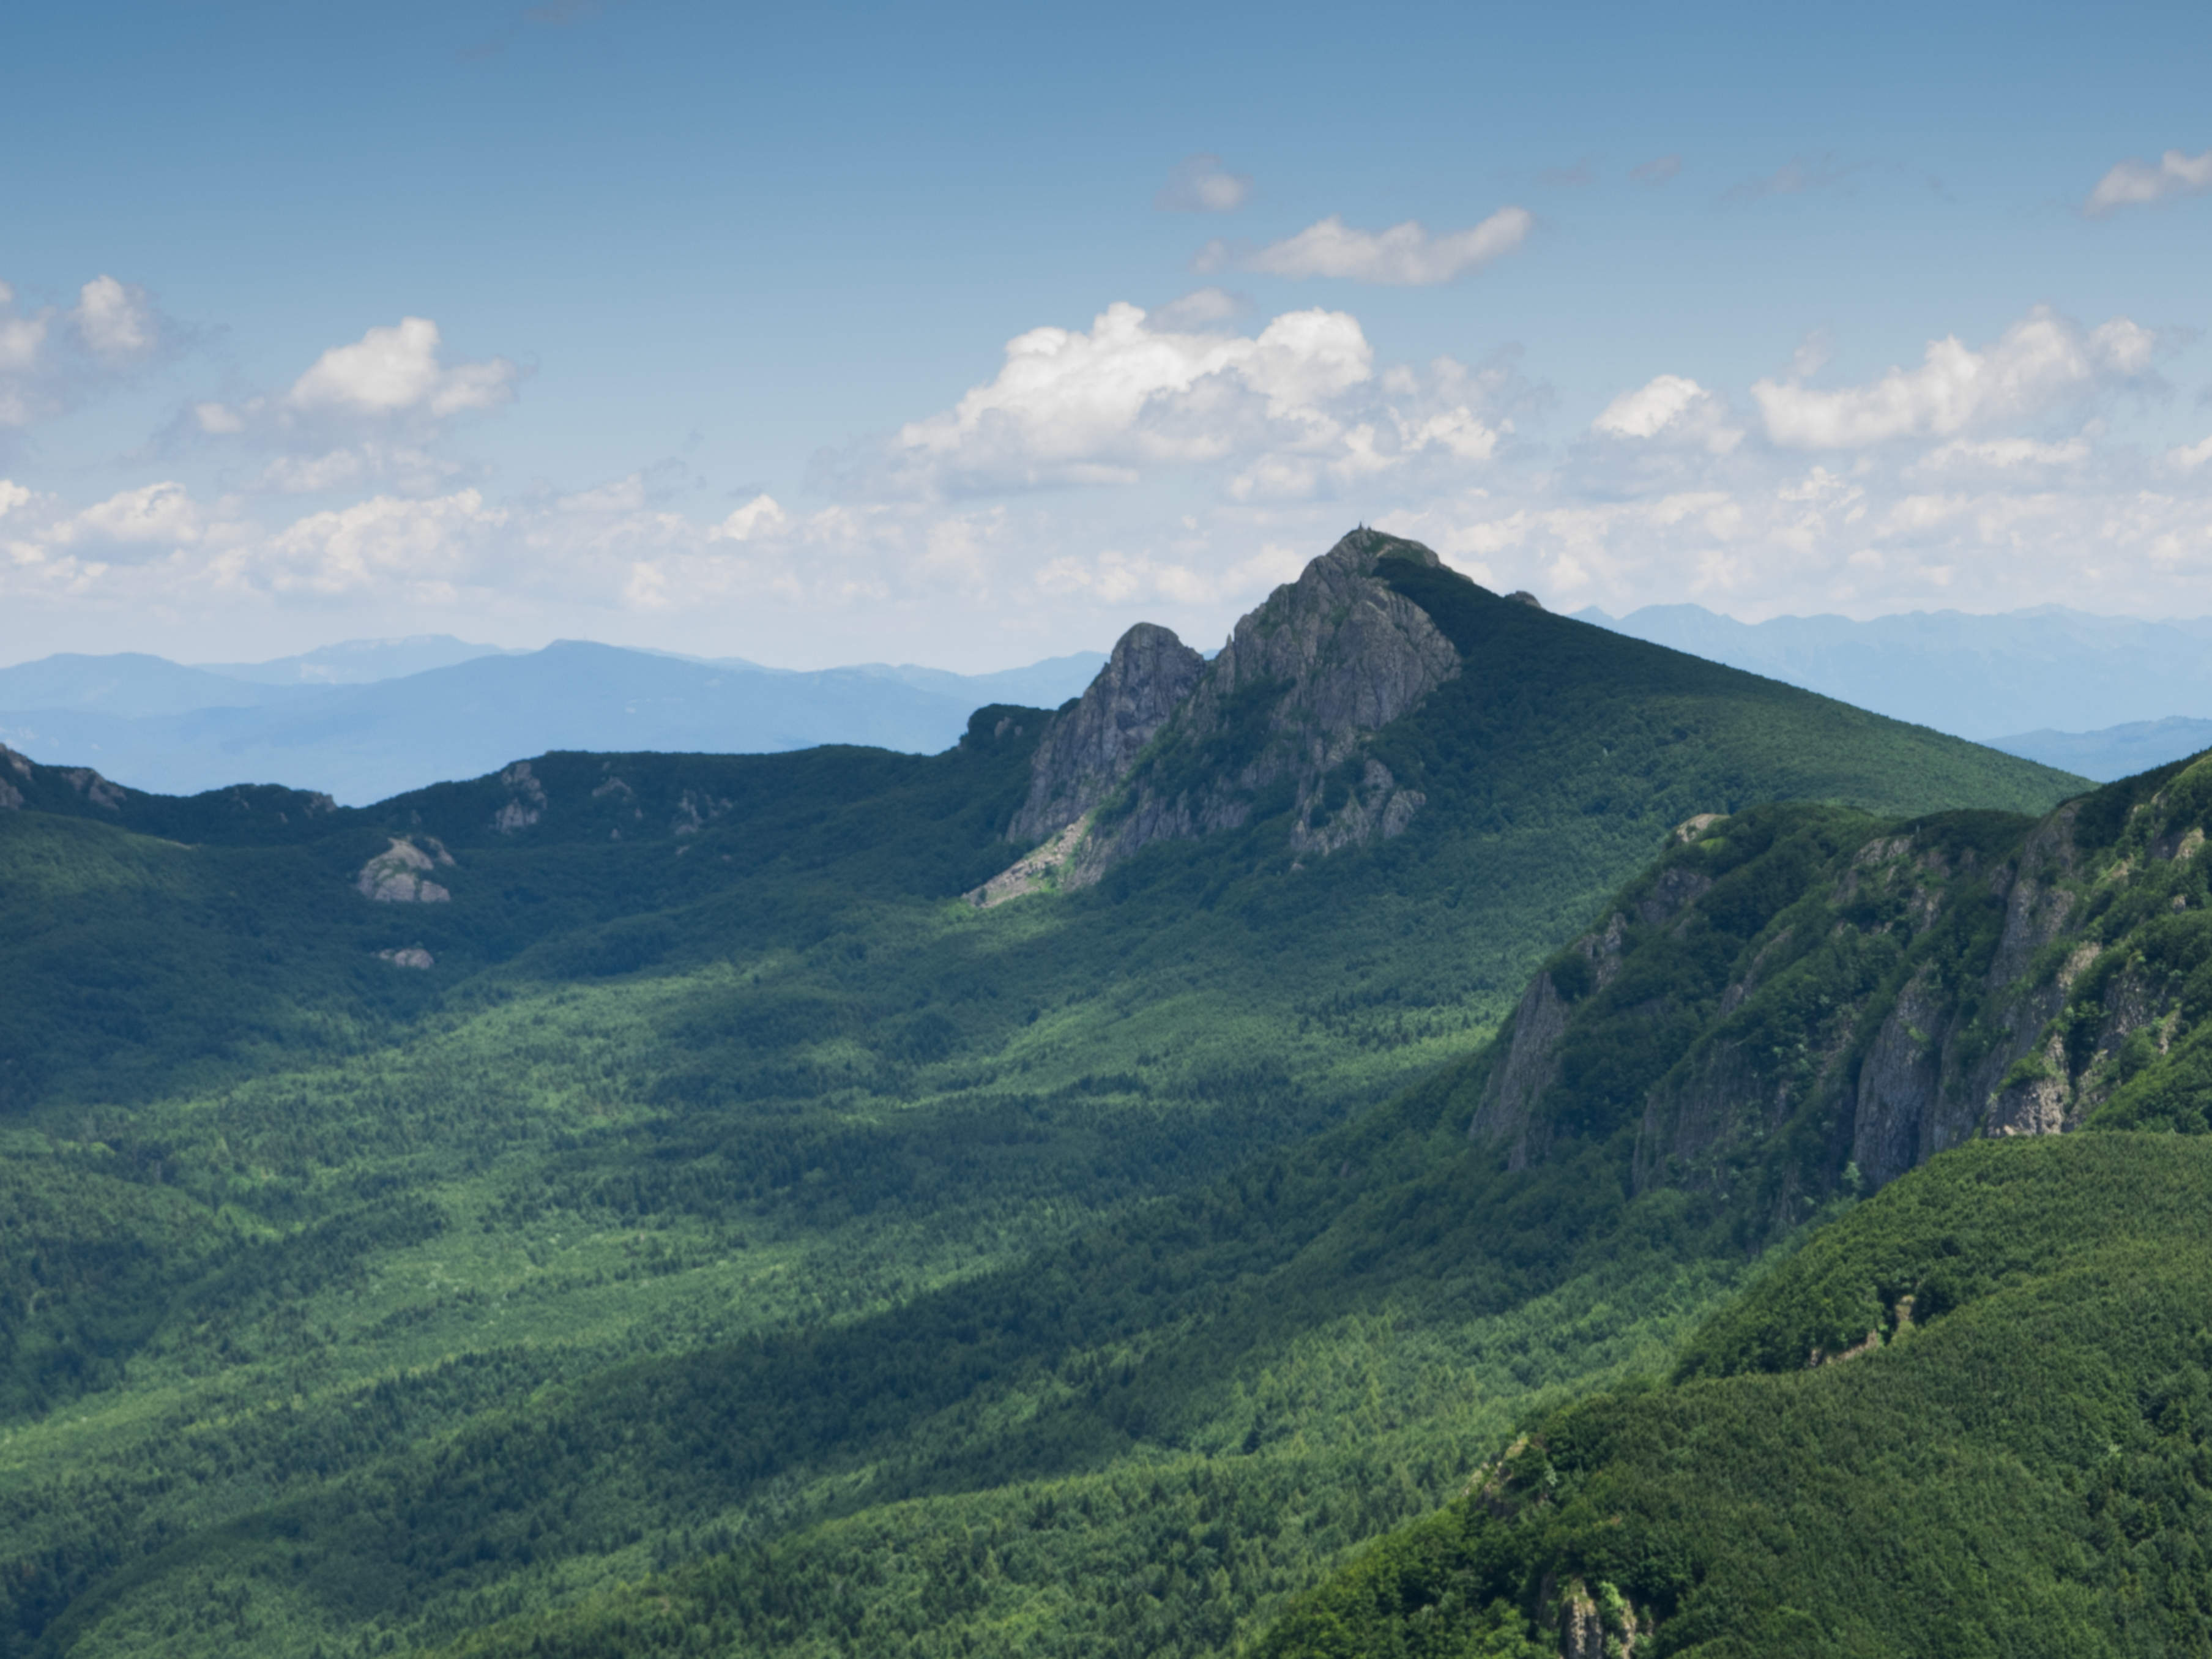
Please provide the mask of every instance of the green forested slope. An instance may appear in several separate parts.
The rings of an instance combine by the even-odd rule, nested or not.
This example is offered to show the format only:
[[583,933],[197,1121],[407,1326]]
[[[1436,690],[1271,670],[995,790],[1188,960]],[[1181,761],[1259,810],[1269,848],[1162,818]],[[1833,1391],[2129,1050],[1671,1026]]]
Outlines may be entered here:
[[[2059,775],[1458,587],[1418,595],[1464,654],[1463,674],[1376,742],[1431,803],[1398,840],[1290,867],[1280,805],[1236,832],[1152,848],[1088,890],[974,910],[957,896],[1018,852],[998,837],[1024,787],[1036,711],[986,710],[948,756],[563,757],[354,812],[296,812],[226,836],[215,802],[111,804],[40,768],[0,822],[3,1224],[0,1334],[0,1652],[384,1652],[521,1617],[524,1640],[599,1642],[659,1597],[788,1650],[1209,1651],[1372,1534],[1442,1499],[1532,1400],[1652,1367],[1743,1272],[1750,1247],[1801,1224],[1821,1194],[1752,1220],[1714,1195],[1638,1191],[1602,1136],[1528,1176],[1464,1134],[1496,1056],[1476,1049],[1528,972],[1684,817],[1785,792],[1908,811],[1993,796],[2039,809],[2067,787]],[[396,836],[451,856],[428,867],[449,903],[371,904],[352,884]],[[1754,902],[1723,924],[1744,945],[1769,919]],[[402,969],[376,952],[419,945],[436,966]]]
[[[2203,850],[2212,805],[2212,757],[2109,786],[2035,826],[1976,814],[1885,826],[1780,808],[1717,824],[1623,896],[1694,893],[1675,918],[1557,957],[1522,1007],[1542,1007],[1547,983],[1569,992],[1548,1081],[1519,1120],[1492,1109],[1492,1133],[1528,1152],[1534,1176],[1610,1151],[1619,1181],[1655,1193],[1677,1182],[1761,1226],[1894,1173],[1876,1162],[1895,1144],[1965,1143],[1897,1178],[1705,1326],[1677,1354],[1670,1382],[1536,1417],[1464,1500],[1380,1546],[1295,1611],[1261,1650],[1276,1655],[1520,1653],[1642,1628],[1638,1654],[2197,1653],[2212,1641],[2204,1568],[2212,1536],[2212,1453],[2201,1438],[2212,1358],[2209,1101],[2212,1101],[2212,893]],[[1486,1084],[1475,1121],[1502,1097]]]
[[1559,1651],[1563,1624],[1580,1614],[1640,1654],[1721,1656],[2171,1655],[2204,1652],[2212,1627],[2212,1449],[2204,1438],[2212,1402],[2212,1146],[2196,1138],[2097,1133],[2027,1142],[1978,1144],[1944,1155],[1830,1227],[1690,1347],[1693,1371],[1741,1351],[1797,1347],[1809,1305],[1873,1307],[1874,1351],[1808,1368],[1802,1348],[1791,1365],[1596,1397],[1540,1419],[1485,1472],[1472,1495],[1380,1546],[1288,1617],[1259,1649],[1265,1655],[1529,1655]]

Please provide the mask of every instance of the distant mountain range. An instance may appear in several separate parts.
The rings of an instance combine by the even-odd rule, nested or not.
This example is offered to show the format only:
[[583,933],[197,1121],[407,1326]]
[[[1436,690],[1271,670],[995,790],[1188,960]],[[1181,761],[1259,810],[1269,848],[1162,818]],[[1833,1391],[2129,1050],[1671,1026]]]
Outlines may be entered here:
[[1692,605],[1646,606],[1618,619],[1594,608],[1576,613],[1582,620],[1799,686],[2101,781],[2114,779],[2192,753],[2212,740],[2212,617],[2153,622],[2047,607],[1997,615],[1920,611],[1860,622],[1838,616],[1788,617],[1748,624]]
[[2131,722],[2091,732],[2041,730],[1991,740],[1991,747],[2101,781],[2113,781],[2212,748],[2212,720],[2170,717],[2163,720]]
[[[573,641],[520,653],[444,635],[349,641],[273,661],[185,665],[144,654],[59,655],[0,670],[0,740],[40,761],[90,765],[137,788],[183,794],[239,782],[281,781],[358,804],[495,769],[512,757],[561,749],[773,753],[833,742],[932,753],[957,741],[972,709],[994,701],[1053,708],[1081,692],[1106,659],[1087,652],[985,676],[881,664],[802,672]],[[1689,604],[1645,607],[1620,619],[1589,609],[1579,619],[2101,781],[2122,777],[2212,745],[2212,617],[2157,623],[2048,608],[1991,616],[1926,611],[1860,622],[1830,615],[1745,623]]]
[[121,782],[157,793],[191,793],[234,783],[280,781],[356,805],[495,769],[514,756],[559,749],[758,753],[844,743],[932,753],[957,742],[975,708],[999,701],[1053,708],[1084,690],[1105,657],[1085,653],[984,676],[881,664],[812,672],[778,671],[738,659],[703,660],[581,641],[560,641],[534,653],[510,653],[441,635],[404,640],[354,641],[266,663],[185,666],[146,654],[58,655],[0,671],[0,740],[37,760],[90,765]]

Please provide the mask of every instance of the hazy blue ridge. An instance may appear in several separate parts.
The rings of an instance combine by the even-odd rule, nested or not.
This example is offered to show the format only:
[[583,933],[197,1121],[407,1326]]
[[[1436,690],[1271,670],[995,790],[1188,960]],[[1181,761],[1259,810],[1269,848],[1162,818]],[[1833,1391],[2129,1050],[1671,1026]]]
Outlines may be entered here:
[[[1831,696],[1865,708],[1980,741],[2043,728],[2073,733],[2174,716],[2212,716],[2212,618],[2154,622],[2045,607],[1998,615],[1974,615],[1955,611],[1913,612],[1861,622],[1838,616],[1784,617],[1748,624],[1692,605],[1648,605],[1618,619],[1594,608],[1574,613],[1582,620]],[[2108,777],[2073,763],[2052,762],[2087,775]]]
[[63,653],[0,669],[0,708],[16,711],[71,710],[125,719],[171,714],[204,708],[245,708],[283,704],[299,696],[299,688],[249,684],[210,669],[182,665],[156,656],[131,653],[104,655]]
[[239,680],[277,686],[367,684],[448,666],[483,657],[527,653],[464,641],[446,634],[347,641],[301,653],[256,663],[200,664],[193,665],[206,672]]
[[2212,720],[2179,717],[2131,722],[2095,731],[2040,730],[1989,739],[1990,746],[2103,782],[2134,775],[2212,747]]
[[256,685],[150,657],[54,658],[0,672],[0,740],[40,762],[92,766],[115,781],[159,793],[191,794],[236,783],[277,780],[359,805],[440,781],[493,772],[516,757],[557,749],[736,753],[778,752],[828,744],[858,744],[914,753],[937,752],[957,740],[974,708],[1010,697],[1050,707],[1080,691],[1101,659],[1091,653],[981,677],[878,666],[793,672],[730,663],[709,663],[582,641],[561,641],[532,654],[492,654],[366,684]]

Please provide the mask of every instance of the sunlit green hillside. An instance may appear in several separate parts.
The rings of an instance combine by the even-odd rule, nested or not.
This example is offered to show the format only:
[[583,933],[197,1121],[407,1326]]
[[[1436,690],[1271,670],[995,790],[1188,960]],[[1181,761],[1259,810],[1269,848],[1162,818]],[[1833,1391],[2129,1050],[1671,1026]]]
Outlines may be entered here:
[[[1689,817],[1786,794],[1893,814],[1977,802],[2043,811],[2072,786],[2063,775],[1580,625],[1412,568],[1396,576],[1461,651],[1463,672],[1376,744],[1431,803],[1400,838],[1291,866],[1280,801],[1234,832],[1153,847],[1090,889],[975,909],[960,896],[1022,850],[1004,842],[1043,714],[988,708],[947,755],[563,756],[351,812],[272,791],[174,805],[19,769],[21,808],[0,812],[6,1113],[0,1132],[0,1653],[369,1653],[450,1641],[519,1617],[526,1639],[614,1643],[641,1604],[620,1586],[664,1572],[755,1646],[808,1651],[1206,1652],[1251,1626],[1364,1539],[1443,1500],[1530,1402],[1651,1367],[1746,1270],[1743,1219],[1718,1200],[1632,1192],[1600,1158],[1527,1180],[1467,1145],[1468,1059],[1539,964]],[[401,876],[449,897],[380,903],[362,890]],[[1757,1240],[1786,1236],[1811,1210],[1760,1220]]]
[[[1827,1230],[1690,1347],[1692,1380],[1600,1396],[1536,1420],[1452,1507],[1392,1538],[1302,1606],[1259,1650],[1272,1659],[1355,1654],[1553,1655],[1576,1621],[1638,1651],[1682,1656],[2160,1655],[2202,1651],[2208,1626],[2206,1555],[2212,1547],[2212,1340],[2204,1314],[2212,1299],[2212,1149],[2203,1139],[2124,1133],[1978,1145],[1944,1155]],[[1789,1350],[1790,1364],[1709,1378],[1708,1361],[1745,1350]],[[1821,1348],[1831,1314],[1866,1327],[1849,1349]]]

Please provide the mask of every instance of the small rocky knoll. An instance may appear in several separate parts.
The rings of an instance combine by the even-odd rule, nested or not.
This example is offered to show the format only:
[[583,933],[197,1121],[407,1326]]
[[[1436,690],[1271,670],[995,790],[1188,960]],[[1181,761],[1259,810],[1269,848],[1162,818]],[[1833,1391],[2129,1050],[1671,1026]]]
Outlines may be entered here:
[[355,878],[356,890],[373,902],[449,902],[451,891],[428,877],[435,868],[453,866],[455,860],[438,840],[425,836],[422,847],[408,837],[392,837],[387,849],[365,862]]
[[507,790],[507,799],[493,815],[492,827],[500,835],[511,835],[539,823],[548,802],[547,793],[529,761],[514,762],[498,775],[498,782]]

